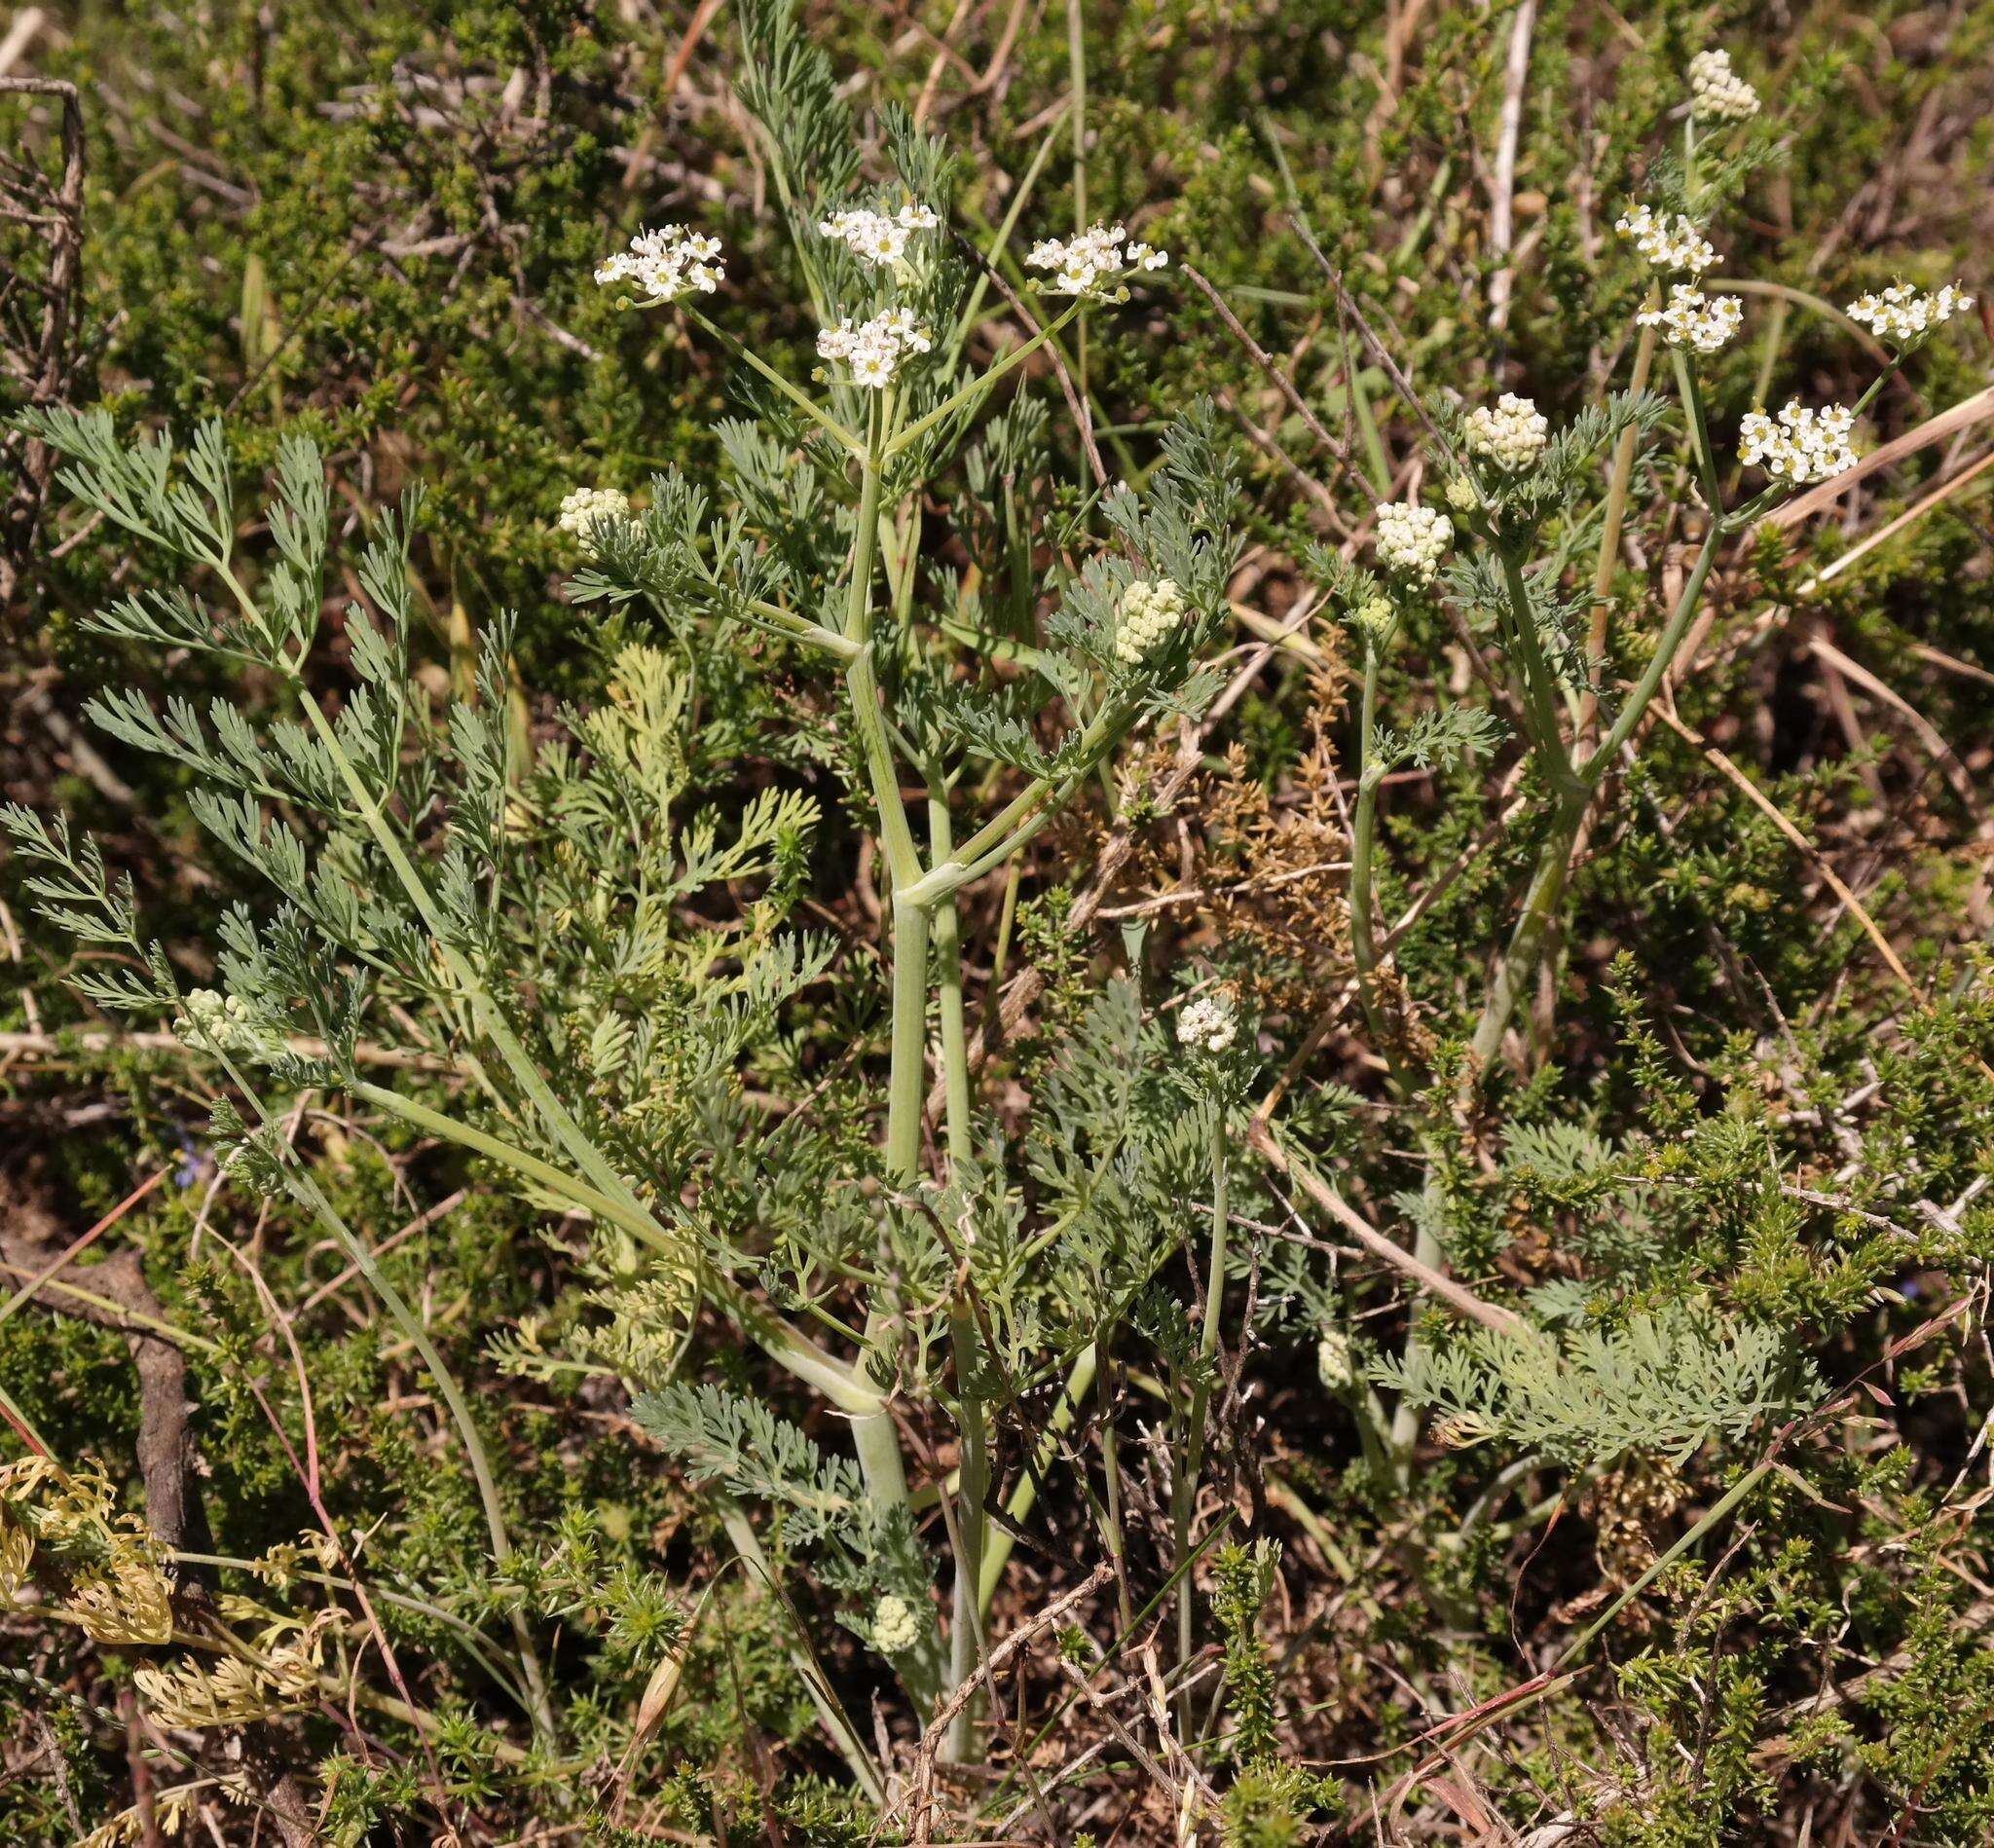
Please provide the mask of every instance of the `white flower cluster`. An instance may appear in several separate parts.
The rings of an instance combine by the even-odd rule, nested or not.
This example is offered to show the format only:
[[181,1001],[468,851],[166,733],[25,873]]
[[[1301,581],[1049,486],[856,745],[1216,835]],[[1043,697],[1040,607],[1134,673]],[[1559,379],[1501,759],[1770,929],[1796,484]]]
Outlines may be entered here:
[[1500,396],[1495,409],[1480,405],[1466,419],[1466,439],[1469,450],[1510,474],[1523,474],[1536,463],[1548,441],[1548,422],[1529,398],[1506,392]]
[[817,225],[821,235],[842,242],[866,263],[879,267],[900,262],[912,232],[934,229],[940,223],[935,211],[924,205],[911,203],[903,206],[897,214],[889,215],[863,208],[840,210]]
[[1341,1329],[1330,1328],[1322,1330],[1317,1345],[1317,1364],[1319,1381],[1329,1391],[1341,1391],[1352,1386],[1356,1378],[1349,1339]]
[[1045,239],[1034,245],[1025,260],[1028,266],[1053,273],[1044,286],[1050,293],[1108,299],[1111,285],[1136,271],[1157,271],[1167,265],[1167,253],[1141,241],[1128,242],[1126,226],[1098,224],[1069,240]]
[[1422,585],[1431,584],[1454,533],[1452,521],[1438,510],[1415,504],[1394,502],[1378,505],[1376,517],[1375,553],[1380,565]]
[[1922,342],[1932,330],[1974,307],[1974,299],[1950,283],[1930,294],[1923,294],[1902,283],[1865,295],[1847,306],[1849,317],[1869,327],[1875,336],[1906,351]]
[[606,286],[624,281],[634,281],[651,303],[667,303],[690,292],[713,293],[724,277],[724,264],[720,260],[720,244],[717,238],[689,232],[682,225],[669,225],[635,237],[627,251],[610,256],[594,271],[595,281]]
[[281,1056],[286,1050],[280,1040],[257,1022],[241,999],[205,988],[192,990],[182,999],[181,1010],[173,1024],[173,1032],[185,1045],[204,1051],[214,1051],[267,1061]]
[[1666,306],[1638,314],[1638,325],[1658,327],[1668,344],[1707,354],[1717,352],[1735,337],[1742,324],[1742,305],[1736,297],[1724,295],[1710,296],[1692,285],[1678,283],[1672,287]]
[[874,1610],[871,1626],[874,1644],[882,1653],[890,1656],[907,1653],[917,1645],[921,1632],[919,1620],[911,1605],[902,1597],[889,1593],[880,1598]]
[[1206,995],[1194,1000],[1181,1011],[1177,1024],[1177,1039],[1182,1046],[1215,1054],[1228,1051],[1236,1041],[1238,1024],[1237,1012],[1229,1002],[1217,995]]
[[1749,412],[1741,422],[1741,454],[1747,464],[1757,464],[1776,479],[1800,484],[1824,480],[1854,466],[1858,459],[1849,442],[1856,413],[1847,407],[1831,405],[1817,410],[1802,406],[1797,400],[1790,402],[1774,420],[1762,411]]
[[1130,584],[1122,596],[1114,643],[1115,657],[1126,665],[1137,665],[1168,639],[1187,616],[1190,606],[1178,585],[1169,578],[1136,581]]
[[592,556],[596,550],[592,536],[600,525],[609,522],[620,522],[630,518],[631,510],[627,496],[616,489],[579,488],[565,496],[560,506],[558,529],[578,537],[584,550]]
[[1692,117],[1699,122],[1741,122],[1756,115],[1761,104],[1755,89],[1732,71],[1728,52],[1719,49],[1701,52],[1691,59],[1688,70]]
[[1641,255],[1656,269],[1699,276],[1717,260],[1714,248],[1685,215],[1657,213],[1644,203],[1632,207],[1615,222],[1618,234],[1634,242]]
[[917,323],[911,309],[889,310],[857,326],[849,316],[842,319],[837,327],[821,330],[817,343],[817,353],[824,359],[844,362],[855,384],[879,389],[888,385],[907,354],[929,352],[932,343],[931,334]]

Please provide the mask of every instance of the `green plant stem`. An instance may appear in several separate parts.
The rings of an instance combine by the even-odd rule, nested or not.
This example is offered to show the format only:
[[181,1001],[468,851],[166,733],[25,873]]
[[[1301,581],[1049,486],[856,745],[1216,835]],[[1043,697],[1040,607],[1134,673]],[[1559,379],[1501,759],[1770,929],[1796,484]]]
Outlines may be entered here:
[[[663,1238],[654,1222],[517,1146],[388,1089],[361,1081],[349,1086],[350,1094],[402,1118],[413,1126],[484,1156],[626,1232],[652,1250],[671,1256],[679,1247]],[[801,1382],[824,1393],[839,1409],[855,1415],[878,1411],[882,1401],[853,1369],[824,1351],[776,1311],[748,1297],[726,1278],[709,1278],[709,1291],[769,1355]]]
[[[1181,1569],[1191,1558],[1190,1539],[1198,1484],[1201,1471],[1210,1393],[1209,1377],[1216,1366],[1223,1306],[1229,1224],[1229,1164],[1224,1103],[1214,1100],[1209,1146],[1213,1188],[1212,1228],[1205,1297],[1199,1346],[1199,1371],[1193,1386],[1185,1448],[1173,1495],[1174,1558]],[[1194,1590],[1188,1571],[1180,1582],[1177,1598],[1178,1665],[1181,1673],[1192,1659],[1194,1637]],[[1188,1691],[1179,1700],[1180,1735],[1190,1739],[1191,1707]]]
[[1526,708],[1535,721],[1536,736],[1533,743],[1555,788],[1571,782],[1572,774],[1559,717],[1559,696],[1532,611],[1521,559],[1505,544],[1497,548],[1511,606],[1509,614],[1517,650],[1523,657],[1527,694]]
[[[410,1305],[382,1272],[371,1249],[350,1229],[305,1166],[286,1163],[287,1187],[297,1201],[314,1214],[368,1283],[422,1360],[459,1430],[484,1510],[495,1560],[502,1566],[513,1555],[498,1493],[485,1447],[459,1384]],[[555,1733],[554,1718],[538,1655],[523,1613],[515,1609],[510,1618],[520,1654],[528,1706],[537,1734],[551,1739]],[[259,1100],[257,1110],[269,1122]]]
[[899,431],[882,449],[879,460],[888,461],[925,434],[928,430],[968,404],[980,399],[995,384],[1056,335],[1079,312],[1084,302],[1077,298],[1073,305],[1016,348],[1011,349],[977,379],[960,388],[929,412]]
[[1680,398],[1690,422],[1693,449],[1698,464],[1701,483],[1711,516],[1715,520],[1722,516],[1723,498],[1709,431],[1707,415],[1697,375],[1686,353],[1680,348],[1672,349],[1671,356]]
[[1379,646],[1366,638],[1360,706],[1358,788],[1351,827],[1349,921],[1353,964],[1361,1006],[1374,1044],[1388,1060],[1395,1056],[1387,1048],[1384,1013],[1377,987],[1378,957],[1373,913],[1373,880],[1379,782],[1383,769],[1371,760],[1380,672]]
[[687,318],[720,343],[735,357],[749,366],[855,457],[863,457],[864,447],[848,429],[789,380],[734,336],[688,305],[684,309]]
[[[950,1306],[949,1324],[957,1386],[957,1421],[961,1459],[958,1476],[955,1576],[953,1588],[947,1694],[952,1694],[976,1673],[979,1654],[980,1591],[987,1518],[984,1509],[988,1476],[986,1412],[976,1385],[981,1374],[980,1340],[974,1313],[962,1294],[967,1278]],[[973,1153],[967,1037],[963,1007],[958,913],[952,897],[937,906],[932,925],[937,968],[947,1136],[951,1168],[969,1161]],[[941,859],[947,856],[953,832],[945,789],[938,773],[931,773],[929,802],[931,854]],[[974,1699],[955,1716],[944,1738],[943,1753],[953,1762],[974,1751]],[[896,1024],[900,1019],[896,964]]]
[[[1057,1454],[1059,1440],[1072,1425],[1078,1406],[1096,1379],[1098,1345],[1090,1342],[1076,1358],[1035,1454],[1031,1467],[1024,1472],[1005,1507],[1012,1526],[1021,1525],[1036,1504],[1039,1481]],[[1013,1535],[1002,1527],[991,1530],[982,1557],[979,1600],[980,1611],[986,1616],[1015,1546]]]
[[876,1806],[884,1801],[884,1786],[871,1756],[865,1748],[809,1647],[806,1633],[777,1578],[772,1566],[745,1513],[729,1498],[720,1498],[722,1525],[745,1565],[782,1608],[791,1638],[786,1648],[794,1669],[802,1682],[823,1723],[867,1796]]
[[[893,1012],[886,1164],[889,1179],[902,1187],[912,1181],[918,1169],[921,1084],[925,1061],[927,917],[900,896],[922,870],[900,792],[899,774],[881,707],[871,646],[872,583],[881,511],[881,450],[890,411],[881,393],[868,410],[868,439],[861,455],[860,501],[855,518],[844,627],[845,639],[857,649],[845,670],[851,718],[861,743],[875,804],[879,835],[893,886]],[[910,1503],[898,1428],[885,1400],[874,1393],[872,1407],[852,1414],[852,1438],[869,1497],[878,1515]],[[894,1324],[891,1304],[874,1299],[868,1306],[865,1333],[868,1348],[886,1341]]]
[[[1639,437],[1639,430],[1631,423],[1617,437],[1609,476],[1599,549],[1596,558],[1587,647],[1589,684],[1580,705],[1575,748],[1582,748],[1598,711],[1597,683],[1606,653],[1610,611],[1609,602]],[[1648,324],[1640,330],[1629,385],[1630,391],[1636,395],[1645,390],[1657,343],[1657,327]],[[1650,289],[1647,300],[1651,308],[1659,299],[1659,289]]]

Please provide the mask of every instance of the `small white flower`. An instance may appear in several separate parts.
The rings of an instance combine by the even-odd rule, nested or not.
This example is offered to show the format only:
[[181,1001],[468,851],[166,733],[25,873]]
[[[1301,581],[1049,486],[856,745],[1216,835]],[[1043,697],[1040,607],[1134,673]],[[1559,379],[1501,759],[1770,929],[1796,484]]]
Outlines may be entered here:
[[1204,995],[1191,1002],[1180,1011],[1176,1030],[1179,1043],[1188,1048],[1215,1054],[1226,1052],[1234,1045],[1238,1029],[1237,1015],[1231,1003],[1218,995]]
[[628,498],[618,489],[581,488],[569,493],[562,500],[557,524],[559,530],[572,535],[580,541],[583,551],[594,557],[597,548],[596,536],[602,525],[626,521],[632,516]]
[[1800,484],[1824,480],[1855,466],[1858,458],[1849,440],[1853,430],[1855,411],[1835,404],[1812,410],[1795,400],[1783,407],[1776,421],[1761,410],[1749,413],[1741,422],[1741,454],[1746,463],[1758,465],[1775,479]]
[[1877,337],[1906,351],[1921,344],[1936,328],[1972,309],[1975,299],[1948,283],[1930,295],[1921,293],[1905,283],[1864,295],[1847,306],[1849,317],[1869,327]]
[[1742,324],[1742,306],[1735,296],[1709,296],[1693,286],[1680,283],[1673,286],[1666,306],[1638,314],[1637,324],[1661,328],[1663,338],[1671,345],[1708,354],[1717,352],[1735,337]]
[[625,251],[610,256],[594,271],[595,280],[604,287],[626,281],[635,282],[649,303],[667,303],[690,292],[713,293],[725,277],[720,241],[712,237],[688,232],[681,225],[670,225],[639,235]]
[[912,1606],[898,1595],[889,1593],[881,1597],[874,1610],[871,1625],[874,1644],[881,1653],[891,1656],[906,1653],[917,1645],[921,1632],[920,1622]]
[[936,213],[925,205],[909,202],[893,216],[862,207],[843,209],[819,222],[818,229],[824,237],[845,243],[861,260],[877,268],[901,262],[912,233],[935,229],[940,222]]
[[1531,400],[1512,393],[1502,393],[1495,409],[1477,407],[1466,420],[1466,440],[1468,449],[1509,474],[1520,474],[1534,466],[1548,442],[1548,423]]
[[1688,69],[1692,117],[1699,122],[1741,122],[1758,113],[1760,101],[1754,89],[1732,71],[1728,52],[1719,49],[1701,52],[1692,58]]
[[1422,585],[1431,584],[1454,534],[1452,521],[1438,510],[1410,503],[1383,503],[1377,508],[1374,549],[1380,565]]
[[1114,299],[1122,293],[1119,286],[1123,278],[1138,272],[1153,272],[1167,266],[1167,253],[1143,242],[1129,242],[1126,226],[1099,223],[1068,240],[1047,239],[1033,245],[1025,260],[1028,267],[1052,272],[1051,279],[1043,284],[1048,292],[1102,300]]
[[1616,221],[1617,233],[1634,242],[1641,255],[1656,269],[1699,276],[1716,262],[1715,249],[1686,215],[1656,214],[1646,203],[1633,206]]
[[1322,1385],[1331,1391],[1341,1391],[1351,1386],[1355,1380],[1350,1342],[1341,1329],[1327,1328],[1321,1332],[1317,1346],[1317,1361],[1318,1375]]
[[1126,665],[1137,665],[1167,640],[1189,614],[1189,606],[1179,586],[1169,578],[1138,580],[1128,585],[1121,600],[1114,643],[1115,657]]
[[904,359],[910,353],[925,353],[932,349],[932,336],[916,322],[912,311],[903,308],[885,312],[857,326],[847,316],[836,327],[821,330],[816,351],[823,359],[844,362],[854,383],[871,388],[883,388],[894,377]]

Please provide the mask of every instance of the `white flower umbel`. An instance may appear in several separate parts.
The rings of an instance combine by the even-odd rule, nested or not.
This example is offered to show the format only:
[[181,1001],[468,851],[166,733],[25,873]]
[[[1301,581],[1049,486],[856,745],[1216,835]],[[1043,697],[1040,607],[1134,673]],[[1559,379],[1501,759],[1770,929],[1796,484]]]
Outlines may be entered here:
[[597,282],[604,286],[633,282],[648,304],[668,303],[690,292],[713,293],[725,277],[719,239],[693,233],[679,225],[670,225],[639,235],[625,251],[610,256],[593,272]]
[[1634,243],[1642,256],[1657,270],[1700,276],[1716,262],[1716,251],[1692,222],[1683,214],[1657,213],[1644,203],[1631,208],[1616,221],[1617,233]]
[[1126,665],[1138,665],[1172,635],[1188,614],[1189,606],[1179,586],[1169,578],[1133,581],[1123,594],[1119,610],[1114,647],[1115,658]]
[[874,1609],[871,1626],[874,1642],[879,1651],[890,1656],[904,1654],[917,1646],[921,1633],[920,1622],[911,1605],[898,1595],[889,1593],[881,1597]]
[[1719,49],[1701,52],[1692,58],[1688,68],[1692,117],[1700,123],[1743,122],[1757,114],[1761,102],[1754,89],[1732,70],[1728,52]]
[[1354,1384],[1355,1376],[1349,1339],[1341,1329],[1329,1328],[1320,1333],[1317,1348],[1317,1369],[1321,1384],[1330,1391],[1342,1391]]
[[1822,481],[1855,466],[1858,458],[1850,442],[1856,413],[1847,407],[1831,405],[1813,410],[1794,400],[1781,410],[1776,421],[1761,410],[1747,414],[1741,424],[1741,455],[1747,463],[1760,466],[1773,478],[1798,484]]
[[606,523],[618,523],[630,519],[631,509],[627,496],[615,489],[579,488],[565,496],[560,506],[558,529],[580,539],[583,550],[593,555],[596,549],[594,536],[599,528]]
[[1438,510],[1409,503],[1382,503],[1377,509],[1374,550],[1381,566],[1421,585],[1431,585],[1453,536],[1453,522]]
[[1950,283],[1928,295],[1902,283],[1864,295],[1847,306],[1849,317],[1869,328],[1878,338],[1904,351],[1921,345],[1938,327],[1972,309],[1975,300]]
[[912,312],[904,308],[887,311],[858,325],[845,316],[837,327],[822,329],[816,345],[819,357],[844,365],[853,384],[876,389],[887,387],[908,354],[927,353],[933,347],[930,332],[918,324]]
[[1025,260],[1028,266],[1052,273],[1040,286],[1047,292],[1097,300],[1126,300],[1124,278],[1136,273],[1160,270],[1168,263],[1167,253],[1143,242],[1129,242],[1126,226],[1098,224],[1069,240],[1045,239],[1034,245]]
[[819,234],[843,243],[863,261],[875,267],[897,264],[904,255],[912,233],[933,229],[940,223],[936,213],[927,206],[910,203],[892,215],[864,208],[849,208],[835,212],[818,224]]
[[1229,1051],[1237,1038],[1238,1023],[1237,1012],[1227,999],[1207,994],[1193,1001],[1180,1011],[1176,1030],[1179,1043],[1188,1048],[1215,1054]]
[[1486,406],[1477,407],[1466,420],[1466,440],[1469,451],[1511,475],[1525,473],[1537,462],[1548,441],[1548,422],[1531,400],[1512,393],[1502,393],[1494,409]]
[[1667,344],[1708,354],[1717,352],[1735,337],[1742,324],[1742,306],[1736,297],[1723,295],[1712,296],[1689,284],[1674,284],[1665,306],[1645,311],[1636,316],[1639,325],[1658,327]]

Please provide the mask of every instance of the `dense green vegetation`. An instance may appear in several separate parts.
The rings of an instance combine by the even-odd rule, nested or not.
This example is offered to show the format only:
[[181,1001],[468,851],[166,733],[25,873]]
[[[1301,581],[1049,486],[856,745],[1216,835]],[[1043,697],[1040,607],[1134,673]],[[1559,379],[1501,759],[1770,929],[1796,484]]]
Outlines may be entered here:
[[[1994,7],[1410,0],[448,5],[46,9],[0,35],[0,407],[5,414],[0,882],[0,1838],[27,1842],[1080,1841],[1982,1842],[1994,1834],[1986,1262],[1994,1238],[1989,237]],[[1754,420],[1791,403],[1858,413],[1826,462]],[[1859,299],[1902,281],[1943,312],[1910,338]],[[1675,291],[1707,349],[1641,321]]]

